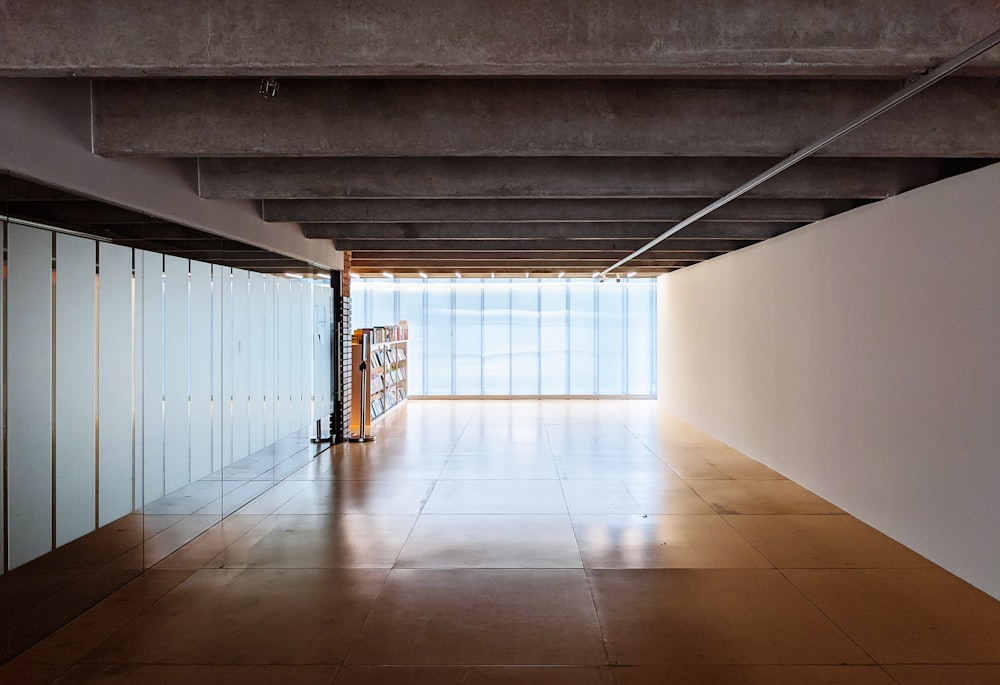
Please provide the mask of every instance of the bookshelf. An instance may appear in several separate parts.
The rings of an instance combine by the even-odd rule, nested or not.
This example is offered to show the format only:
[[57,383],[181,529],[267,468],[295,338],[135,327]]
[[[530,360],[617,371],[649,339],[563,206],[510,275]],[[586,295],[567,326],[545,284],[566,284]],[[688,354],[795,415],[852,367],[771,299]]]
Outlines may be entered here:
[[[352,336],[351,355],[352,383],[352,400],[350,430],[352,434],[360,434],[363,421],[366,435],[370,435],[372,424],[402,404],[407,399],[407,351],[408,329],[406,321],[402,321],[395,325],[375,327],[355,330]],[[369,376],[367,395],[363,397],[361,361],[366,360],[366,372]]]

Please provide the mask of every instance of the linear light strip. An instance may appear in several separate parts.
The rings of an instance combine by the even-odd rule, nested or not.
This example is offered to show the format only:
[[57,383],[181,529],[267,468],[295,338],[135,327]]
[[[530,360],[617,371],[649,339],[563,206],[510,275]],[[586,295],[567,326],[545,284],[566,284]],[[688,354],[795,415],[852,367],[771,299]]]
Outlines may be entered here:
[[785,170],[868,122],[912,97],[955,71],[982,54],[1000,44],[1000,30],[998,30],[911,83],[895,94],[853,120],[813,143],[801,149],[744,184],[675,225],[670,229],[601,272],[602,277],[607,275],[691,224],[741,196]]

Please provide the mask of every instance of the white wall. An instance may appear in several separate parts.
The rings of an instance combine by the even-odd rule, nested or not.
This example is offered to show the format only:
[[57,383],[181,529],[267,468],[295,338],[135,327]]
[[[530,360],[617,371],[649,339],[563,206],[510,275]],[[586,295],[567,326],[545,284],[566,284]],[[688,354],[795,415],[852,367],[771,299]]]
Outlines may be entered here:
[[1000,165],[994,165],[837,216],[743,250],[661,277],[658,284],[659,394],[661,406],[810,489],[1000,599],[1000,243]]

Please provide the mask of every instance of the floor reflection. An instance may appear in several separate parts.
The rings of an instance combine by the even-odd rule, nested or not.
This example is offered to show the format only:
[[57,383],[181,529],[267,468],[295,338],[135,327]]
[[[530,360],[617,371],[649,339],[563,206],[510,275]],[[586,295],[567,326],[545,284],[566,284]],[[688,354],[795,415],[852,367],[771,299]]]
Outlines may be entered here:
[[0,664],[78,615],[123,585],[217,525],[225,517],[235,513],[261,497],[287,476],[312,463],[316,455],[329,446],[310,444],[308,430],[304,429],[213,474],[176,490],[135,512],[100,528],[0,577]]

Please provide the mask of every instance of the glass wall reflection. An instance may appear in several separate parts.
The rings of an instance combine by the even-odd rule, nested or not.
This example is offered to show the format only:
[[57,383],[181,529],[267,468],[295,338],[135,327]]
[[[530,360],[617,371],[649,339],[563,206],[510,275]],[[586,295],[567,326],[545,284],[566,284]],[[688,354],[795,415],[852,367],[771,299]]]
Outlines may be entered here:
[[329,277],[295,277],[257,273],[129,248],[14,221],[3,224],[4,270],[0,293],[3,440],[0,457],[7,476],[0,494],[2,564],[0,578],[0,663],[11,657],[250,502],[312,458],[323,447],[310,442],[317,418],[325,423],[331,412],[332,298]]
[[409,384],[411,396],[614,396],[655,397],[655,280],[636,278],[601,282],[591,279],[409,279],[363,278],[353,280],[354,327],[378,326],[404,319],[409,323]]

